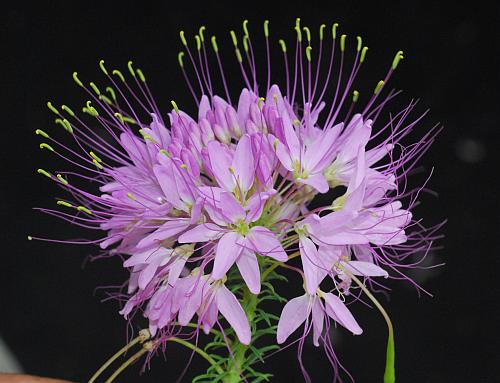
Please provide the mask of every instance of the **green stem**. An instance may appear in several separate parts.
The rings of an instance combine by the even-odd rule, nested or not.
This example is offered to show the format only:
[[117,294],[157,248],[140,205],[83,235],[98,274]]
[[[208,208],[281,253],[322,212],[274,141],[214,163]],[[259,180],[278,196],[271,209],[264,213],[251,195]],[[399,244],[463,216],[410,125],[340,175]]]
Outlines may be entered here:
[[197,353],[209,362],[216,370],[219,374],[223,374],[225,372],[224,371],[216,361],[208,354],[206,352],[187,341],[174,337],[168,339],[168,341],[170,341],[178,343],[192,350]]
[[[240,343],[235,334],[235,338],[231,345],[232,349],[232,357],[229,358],[227,369],[227,374],[222,381],[225,383],[237,383],[242,381],[241,375],[242,375],[246,354],[248,346]],[[255,312],[258,301],[257,296],[253,294],[245,286],[243,296],[243,307],[251,327],[255,316]]]
[[382,306],[378,301],[371,293],[365,285],[355,276],[351,273],[344,269],[343,272],[357,284],[374,304],[383,316],[386,322],[388,329],[388,335],[386,355],[386,363],[384,375],[384,383],[395,383],[395,356],[394,333],[393,326],[388,314]]

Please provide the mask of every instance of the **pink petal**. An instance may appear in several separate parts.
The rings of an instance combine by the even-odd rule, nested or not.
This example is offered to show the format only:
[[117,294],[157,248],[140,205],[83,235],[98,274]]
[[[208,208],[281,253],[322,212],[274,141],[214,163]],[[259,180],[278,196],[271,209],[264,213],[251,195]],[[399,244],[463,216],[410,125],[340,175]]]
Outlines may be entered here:
[[331,293],[327,293],[324,295],[325,299],[325,303],[326,313],[333,319],[356,335],[360,335],[362,332],[362,330],[353,316],[349,310],[339,297]]
[[236,176],[239,181],[239,186],[243,192],[247,192],[251,187],[253,183],[254,179],[255,168],[251,142],[249,135],[244,135],[239,141],[237,146],[233,160],[233,168]]
[[282,262],[288,261],[288,256],[282,247],[280,243],[273,232],[266,228],[261,226],[254,226],[250,231],[247,236],[248,247],[259,253],[264,256],[268,256]]
[[236,296],[222,284],[217,290],[216,297],[217,306],[219,310],[235,331],[240,342],[245,345],[249,345],[251,340],[251,332],[247,317]]
[[280,344],[286,341],[286,340],[306,319],[309,315],[310,311],[310,296],[306,293],[305,295],[291,299],[284,307],[279,320],[277,332],[277,343]]
[[225,216],[226,220],[234,224],[241,220],[244,220],[246,216],[246,213],[242,206],[240,205],[232,193],[224,192],[220,196],[220,203],[221,213]]
[[313,343],[317,348],[319,345],[319,338],[322,334],[324,321],[324,310],[318,298],[316,298],[312,306],[313,331]]
[[327,181],[324,175],[320,173],[310,175],[306,178],[298,178],[297,181],[302,182],[300,183],[306,184],[312,187],[321,193],[325,193],[329,191],[329,186]]
[[210,166],[215,177],[220,186],[224,188],[227,191],[231,192],[236,188],[236,183],[234,175],[230,173],[230,168],[232,165],[232,158],[230,153],[227,147],[216,141],[212,141],[208,143],[207,148],[208,153],[210,162]]
[[236,263],[241,275],[250,291],[254,294],[259,294],[261,288],[260,273],[258,261],[256,255],[252,252],[244,249],[239,257],[237,258]]
[[156,230],[139,241],[136,248],[140,249],[149,247],[153,245],[158,245],[158,243],[170,238],[186,229],[190,226],[190,222],[185,219],[175,219],[166,222]]
[[319,272],[318,251],[316,247],[309,237],[301,236],[299,242],[300,252],[303,268],[305,279],[306,289],[309,294],[314,295],[321,281],[319,279]]
[[221,236],[225,232],[219,226],[212,223],[204,223],[206,224],[201,224],[186,232],[179,236],[178,241],[180,243],[187,243],[206,242],[214,240]]
[[241,235],[233,231],[225,233],[219,240],[217,244],[215,259],[213,267],[212,276],[213,279],[221,279],[235,262],[241,253],[243,249],[240,243],[242,242],[243,238]]
[[381,276],[387,278],[389,274],[385,270],[378,266],[374,264],[369,262],[357,261],[350,261],[343,264],[346,270],[355,275],[366,276],[374,276],[372,277]]

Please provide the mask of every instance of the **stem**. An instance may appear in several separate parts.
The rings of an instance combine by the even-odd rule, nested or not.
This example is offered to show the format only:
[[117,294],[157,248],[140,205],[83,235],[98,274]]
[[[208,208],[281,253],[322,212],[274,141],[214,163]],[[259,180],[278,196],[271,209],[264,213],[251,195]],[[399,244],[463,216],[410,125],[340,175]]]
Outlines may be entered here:
[[388,335],[386,355],[386,363],[384,375],[384,383],[395,383],[395,354],[394,337],[394,333],[393,326],[388,314],[382,306],[378,301],[372,294],[368,289],[358,278],[348,271],[344,269],[343,272],[357,284],[374,304],[383,316],[386,322],[388,329]]
[[106,383],[110,383],[114,381],[118,375],[122,372],[130,365],[140,358],[141,356],[149,351],[149,348],[145,347],[143,347],[143,348],[131,357],[120,366],[105,382]]
[[168,339],[168,341],[170,341],[178,343],[192,350],[197,353],[209,362],[216,370],[219,374],[223,374],[224,370],[217,363],[213,358],[204,351],[191,343],[181,339],[174,337]]
[[[232,356],[229,358],[229,362],[227,368],[227,374],[223,381],[225,383],[237,383],[242,381],[241,376],[245,360],[245,356],[248,346],[240,343],[235,335],[234,341],[232,342],[233,350]],[[258,301],[257,296],[253,294],[245,286],[243,296],[243,307],[251,327],[251,325],[255,316],[255,312]]]

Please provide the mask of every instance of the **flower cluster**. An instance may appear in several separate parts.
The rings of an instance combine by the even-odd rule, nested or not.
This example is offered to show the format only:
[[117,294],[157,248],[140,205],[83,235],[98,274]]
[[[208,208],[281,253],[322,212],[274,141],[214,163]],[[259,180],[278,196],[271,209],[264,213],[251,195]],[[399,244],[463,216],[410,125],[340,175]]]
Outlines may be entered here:
[[[270,275],[279,272],[303,280],[303,292],[295,292],[282,307],[275,333],[278,345],[286,341],[302,324],[301,343],[311,330],[314,345],[323,344],[332,361],[336,361],[327,329],[333,324],[342,326],[354,334],[362,334],[362,328],[349,309],[346,300],[356,300],[358,294],[351,293],[361,279],[363,289],[381,286],[376,278],[407,278],[401,270],[410,255],[430,250],[438,227],[426,229],[410,213],[420,190],[406,190],[406,177],[434,139],[438,129],[434,128],[414,143],[404,146],[402,142],[421,117],[407,121],[415,101],[399,112],[391,111],[389,120],[376,126],[382,112],[398,93],[392,90],[384,95],[385,85],[403,57],[398,51],[384,80],[379,82],[363,106],[353,84],[368,51],[359,37],[350,72],[346,73],[346,35],[337,37],[337,24],[333,24],[331,40],[327,45],[324,25],[320,27],[318,54],[314,54],[310,30],[298,22],[295,54],[290,59],[285,42],[280,40],[286,77],[285,86],[271,85],[269,23],[264,24],[267,64],[267,86],[259,89],[255,52],[245,21],[241,41],[231,32],[237,59],[245,85],[236,103],[232,103],[215,36],[211,41],[216,61],[210,60],[205,43],[204,26],[196,36],[197,49],[193,51],[181,31],[182,51],[178,60],[198,108],[194,115],[180,110],[174,101],[166,122],[151,95],[144,74],[129,63],[132,85],[119,70],[108,71],[101,60],[100,67],[111,83],[103,93],[95,83],[85,86],[75,72],[74,79],[92,98],[83,109],[89,119],[81,118],[67,106],[57,108],[49,103],[58,123],[72,134],[76,144],[73,148],[37,129],[48,141],[40,145],[76,165],[80,171],[55,174],[39,170],[69,192],[73,198],[57,202],[69,211],[42,209],[80,226],[99,229],[107,234],[96,242],[109,254],[124,257],[123,266],[131,272],[126,288],[118,297],[125,302],[120,313],[128,319],[139,313],[147,319],[151,337],[162,344],[186,326],[209,333],[214,330],[234,331],[236,338],[228,346],[252,344],[258,313],[245,297],[259,296]],[[216,64],[224,95],[218,97],[210,66]],[[100,184],[97,193],[81,187],[76,178]],[[194,83],[184,62],[187,54],[193,67]]]

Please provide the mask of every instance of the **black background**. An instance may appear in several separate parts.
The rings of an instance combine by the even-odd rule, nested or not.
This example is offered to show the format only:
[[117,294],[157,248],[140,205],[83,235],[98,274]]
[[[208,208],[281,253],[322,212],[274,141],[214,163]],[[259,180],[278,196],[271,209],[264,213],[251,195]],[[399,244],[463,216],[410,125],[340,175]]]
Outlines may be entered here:
[[[421,111],[430,106],[431,112],[418,129],[423,132],[435,122],[443,122],[445,129],[422,162],[422,171],[436,170],[429,186],[440,196],[424,195],[417,213],[429,225],[446,218],[444,249],[432,254],[433,263],[447,262],[444,268],[415,276],[435,297],[418,296],[414,289],[403,283],[394,283],[390,302],[385,302],[396,326],[398,382],[498,382],[497,314],[498,230],[498,189],[494,186],[498,173],[498,79],[498,41],[499,7],[475,1],[464,5],[442,2],[379,2],[328,1],[323,4],[266,2],[177,2],[57,2],[31,3],[11,2],[1,13],[1,35],[8,40],[1,45],[2,65],[1,178],[0,201],[2,213],[1,250],[0,333],[19,358],[26,372],[82,381],[125,342],[125,325],[114,302],[100,303],[104,293],[93,290],[97,286],[120,283],[125,277],[117,262],[107,261],[83,264],[86,255],[95,253],[95,249],[26,241],[27,233],[54,238],[78,237],[78,231],[30,209],[34,206],[53,206],[57,189],[44,178],[34,174],[37,167],[52,169],[61,164],[38,150],[38,138],[32,133],[37,127],[52,132],[57,130],[45,105],[47,100],[71,105],[83,101],[70,76],[75,69],[88,81],[100,77],[97,62],[103,57],[109,65],[125,69],[130,58],[145,71],[159,105],[167,111],[172,97],[186,110],[194,110],[177,65],[178,31],[183,28],[190,37],[202,23],[218,36],[221,46],[229,47],[228,29],[240,28],[242,19],[249,18],[251,28],[260,33],[263,20],[269,18],[273,37],[292,36],[295,16],[312,27],[338,20],[343,34],[363,36],[370,49],[364,70],[368,90],[383,76],[396,50],[403,49],[406,55],[391,84],[404,90],[403,99],[421,98]],[[359,307],[353,309],[365,332],[357,338],[340,331],[335,344],[342,360],[359,382],[379,382],[384,362],[385,326],[377,311]],[[151,370],[138,377],[139,366],[132,367],[119,381],[174,382],[189,354],[173,346],[164,362],[163,357],[154,358]],[[294,351],[288,349],[268,361],[266,368],[276,373],[275,382],[302,382]],[[323,355],[310,344],[305,347],[305,360],[316,383],[329,381],[329,368]],[[205,363],[196,358],[188,376],[203,370]],[[233,53],[227,49],[226,60],[234,62]]]

